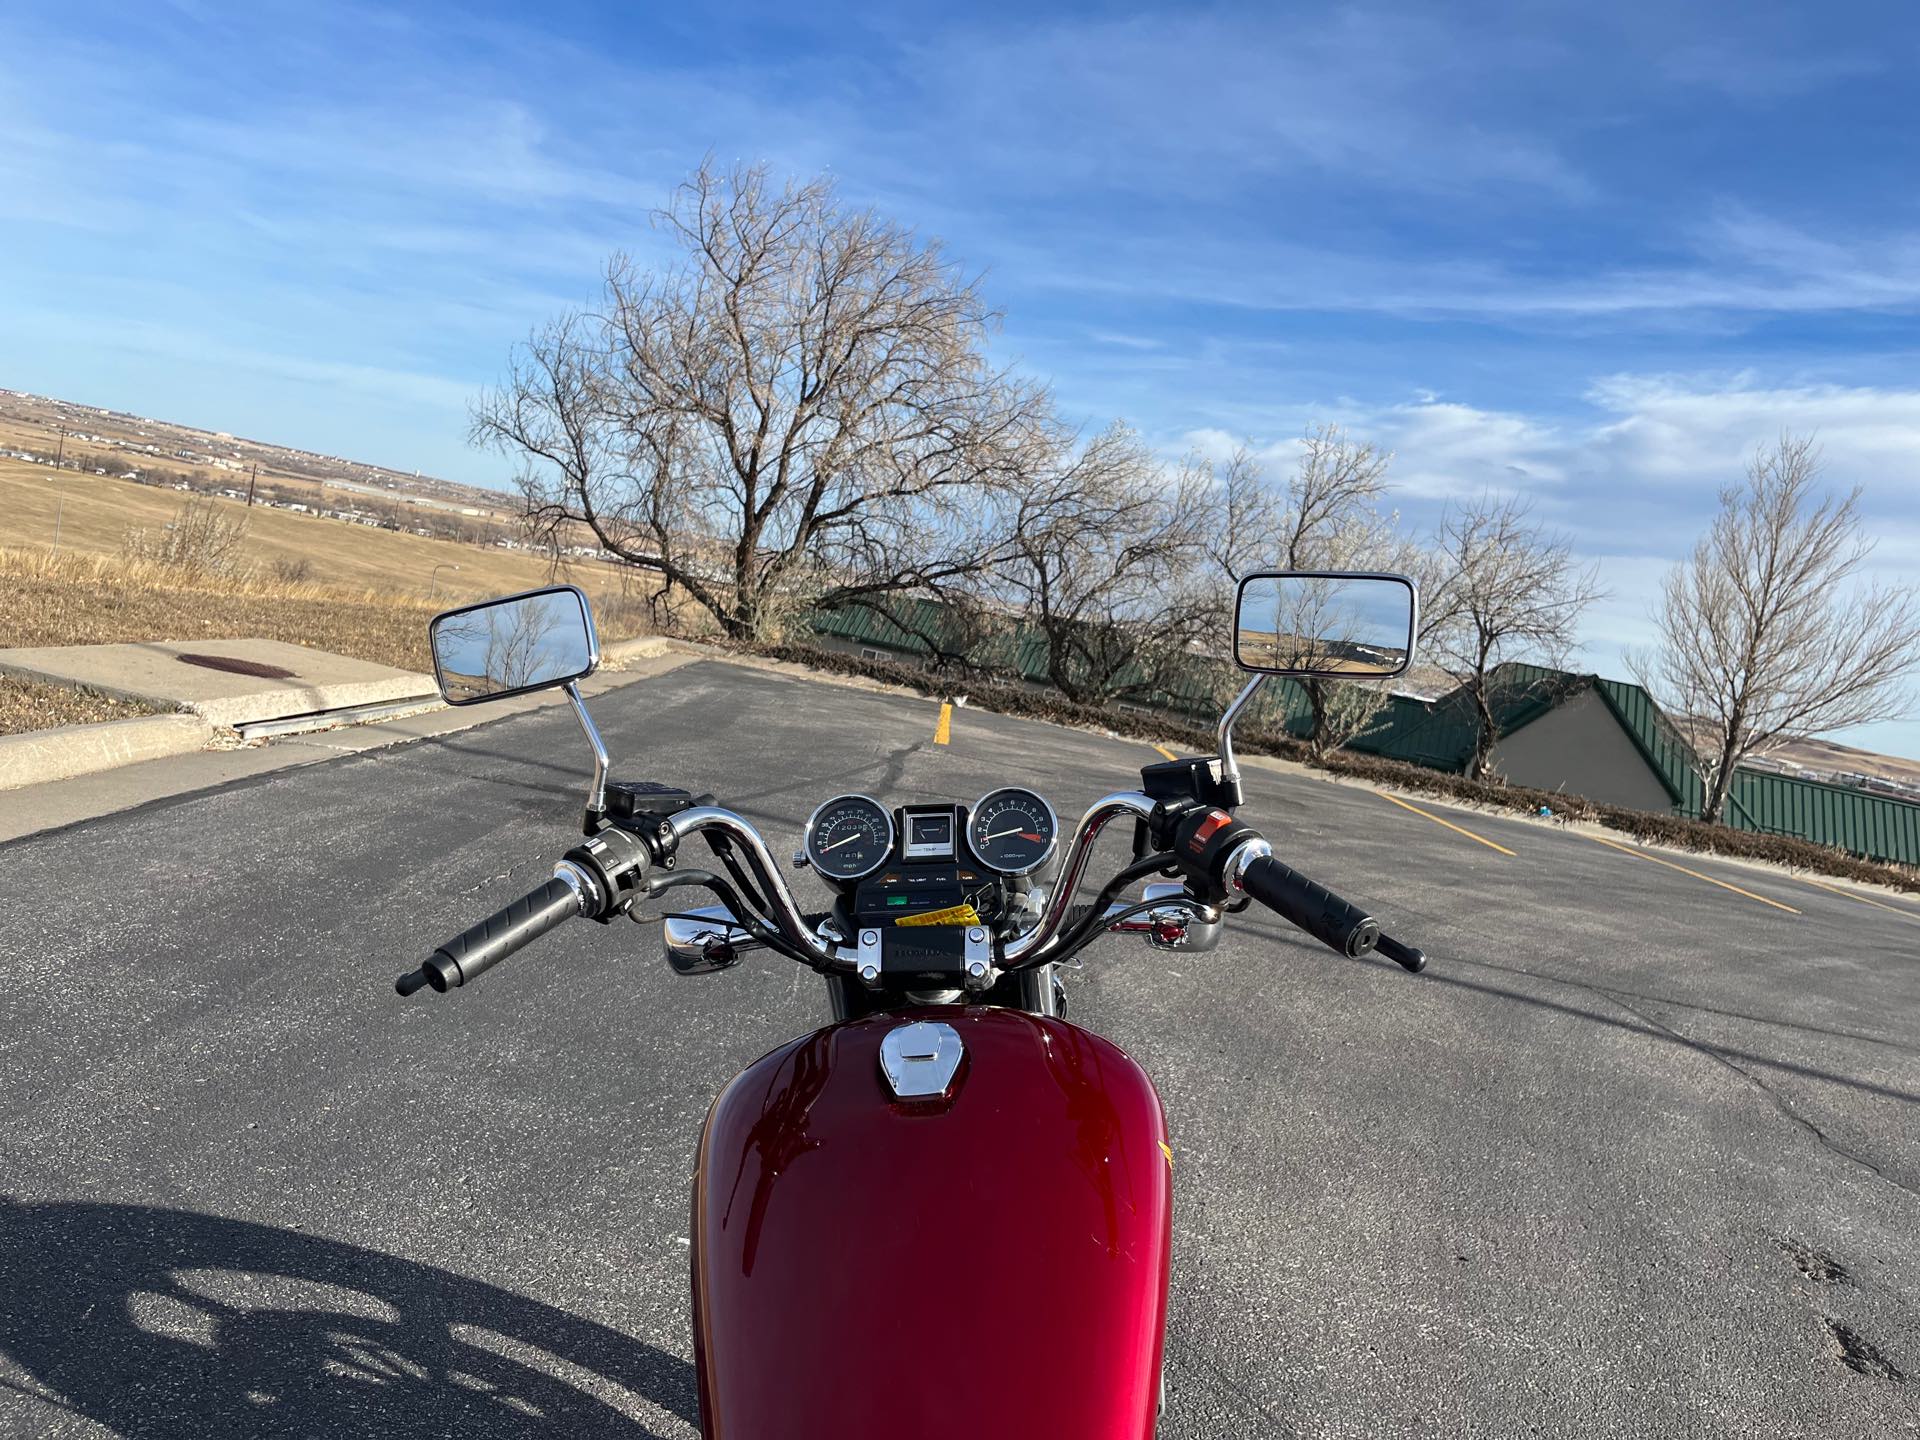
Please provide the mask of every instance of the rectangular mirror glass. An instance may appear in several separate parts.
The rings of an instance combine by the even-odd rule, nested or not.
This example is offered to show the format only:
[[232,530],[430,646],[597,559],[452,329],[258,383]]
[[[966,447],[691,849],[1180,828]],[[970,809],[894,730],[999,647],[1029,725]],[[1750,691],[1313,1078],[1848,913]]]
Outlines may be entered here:
[[1402,674],[1412,662],[1418,600],[1413,582],[1404,576],[1345,572],[1267,572],[1248,576],[1239,587],[1235,621],[1234,659],[1241,668],[1262,673],[1364,680]]
[[577,587],[562,585],[520,593],[441,613],[431,622],[430,638],[439,689],[447,703],[461,705],[561,685],[590,674],[600,658],[588,600]]

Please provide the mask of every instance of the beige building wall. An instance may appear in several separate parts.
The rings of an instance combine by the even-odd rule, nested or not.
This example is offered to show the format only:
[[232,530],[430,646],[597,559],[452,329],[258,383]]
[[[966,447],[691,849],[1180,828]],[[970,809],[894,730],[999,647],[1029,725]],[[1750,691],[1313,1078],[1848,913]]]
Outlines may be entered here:
[[1516,785],[1583,796],[1594,801],[1659,812],[1672,809],[1673,800],[1637,747],[1597,693],[1590,688],[1497,743],[1490,756],[1494,769]]

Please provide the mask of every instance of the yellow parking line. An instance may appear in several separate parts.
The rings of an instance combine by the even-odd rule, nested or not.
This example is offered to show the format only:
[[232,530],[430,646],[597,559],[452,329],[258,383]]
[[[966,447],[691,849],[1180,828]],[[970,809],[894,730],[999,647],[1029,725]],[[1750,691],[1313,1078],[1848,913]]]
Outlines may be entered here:
[[1619,851],[1693,877],[1780,910],[1797,915],[1803,913],[1795,908],[1705,874],[1657,857],[1638,849],[1593,835],[1587,835],[1586,838]]
[[1179,759],[1178,755],[1168,748],[1155,742],[1152,746],[1159,754],[1169,761],[1174,761]]
[[1478,835],[1460,826],[1382,791],[1374,792],[1402,808],[1510,857],[1515,857],[1515,852],[1502,845]]
[[1906,915],[1912,918],[1920,919],[1920,911],[1888,904],[1854,892],[1848,891],[1802,876],[1795,875],[1796,879],[1829,893],[1852,899],[1893,913]]
[[950,744],[951,722],[953,707],[950,702],[942,702],[934,738],[934,744],[945,745]]

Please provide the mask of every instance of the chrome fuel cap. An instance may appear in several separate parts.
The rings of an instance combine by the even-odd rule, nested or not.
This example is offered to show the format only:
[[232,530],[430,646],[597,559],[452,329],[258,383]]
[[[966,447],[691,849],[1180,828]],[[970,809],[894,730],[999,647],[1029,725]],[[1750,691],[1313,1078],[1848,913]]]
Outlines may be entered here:
[[959,1034],[947,1023],[922,1021],[899,1026],[887,1032],[880,1047],[881,1067],[892,1093],[900,1099],[920,1099],[944,1096],[950,1087],[965,1052]]

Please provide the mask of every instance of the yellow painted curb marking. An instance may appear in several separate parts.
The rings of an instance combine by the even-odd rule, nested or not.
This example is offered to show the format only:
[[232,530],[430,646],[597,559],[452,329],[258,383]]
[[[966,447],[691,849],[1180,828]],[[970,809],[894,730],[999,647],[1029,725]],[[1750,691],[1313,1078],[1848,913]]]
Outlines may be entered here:
[[1832,894],[1855,900],[1893,913],[1906,915],[1912,918],[1920,919],[1920,912],[1885,903],[1875,899],[1848,891],[1802,876],[1794,876],[1804,883]]
[[1586,838],[1613,849],[1690,876],[1788,913],[1798,915],[1803,913],[1790,906],[1755,893],[1703,873],[1654,856],[1639,849],[1588,834]]
[[1510,857],[1515,857],[1515,852],[1502,845],[1478,835],[1464,828],[1385,792],[1377,791],[1375,793],[1402,808]]
[[1167,747],[1156,743],[1151,746],[1168,761],[1174,761],[1179,759],[1178,755]]
[[951,720],[953,707],[950,702],[942,702],[934,738],[934,744],[945,745],[950,744]]

